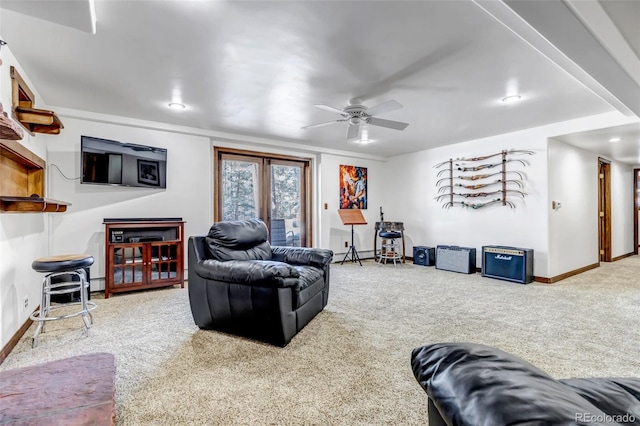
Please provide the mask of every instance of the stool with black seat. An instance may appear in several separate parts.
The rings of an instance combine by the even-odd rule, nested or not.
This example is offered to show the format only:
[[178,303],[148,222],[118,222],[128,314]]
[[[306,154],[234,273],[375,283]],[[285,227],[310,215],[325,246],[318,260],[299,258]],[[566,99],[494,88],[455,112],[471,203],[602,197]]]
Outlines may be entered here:
[[[36,271],[46,274],[43,280],[41,301],[39,310],[31,314],[30,318],[37,323],[32,343],[32,347],[36,348],[39,334],[44,331],[45,322],[73,317],[81,315],[86,329],[86,335],[89,335],[90,326],[93,322],[91,311],[97,307],[95,303],[88,300],[89,284],[87,280],[85,269],[94,263],[93,256],[86,254],[67,254],[40,258],[33,261],[32,268]],[[57,303],[51,306],[51,295],[68,294],[68,293],[80,292],[80,300],[67,303]],[[57,316],[50,316],[51,310],[62,308],[71,305],[80,305],[80,309],[74,312]],[[51,278],[64,275],[70,276],[71,280],[55,283],[51,283]],[[80,280],[72,281],[73,276],[77,276]]]
[[379,235],[382,239],[382,243],[380,252],[378,256],[378,263],[382,263],[384,261],[385,265],[389,260],[392,260],[395,266],[397,261],[402,259],[402,255],[400,252],[400,245],[398,241],[402,236],[401,232],[393,231],[380,231]]

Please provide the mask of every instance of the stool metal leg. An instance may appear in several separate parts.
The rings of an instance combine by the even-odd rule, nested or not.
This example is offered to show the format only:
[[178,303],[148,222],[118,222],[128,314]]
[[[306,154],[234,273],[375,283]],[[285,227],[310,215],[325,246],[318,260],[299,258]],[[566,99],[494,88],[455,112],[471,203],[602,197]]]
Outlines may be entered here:
[[[89,331],[93,322],[93,317],[90,311],[98,307],[95,303],[88,300],[89,283],[88,283],[84,269],[79,269],[74,271],[65,271],[47,274],[43,281],[42,292],[42,297],[39,311],[31,314],[30,318],[34,321],[38,322],[32,342],[33,349],[37,346],[39,333],[44,332],[45,322],[68,318],[81,315],[86,329],[86,336],[89,336]],[[80,302],[59,303],[51,307],[51,294],[67,294],[80,291]],[[72,313],[55,316],[49,315],[53,310],[70,305],[81,305],[81,309]],[[61,275],[76,275],[79,279],[79,285],[75,285],[72,281],[55,284],[50,283],[52,278]]]
[[80,269],[75,272],[78,272],[80,277],[80,294],[82,310],[82,318],[86,328],[86,334],[88,337],[90,330],[90,324],[87,318],[87,313],[91,320],[91,324],[93,323],[93,319],[92,314],[88,311],[87,304],[87,300],[88,292],[87,288],[86,275],[84,270]]
[[39,311],[38,318],[33,320],[37,321],[37,325],[32,342],[32,348],[37,347],[37,339],[39,334],[44,331],[44,325],[45,321],[40,319],[46,317],[47,311],[49,293],[48,289],[49,275],[48,275],[43,278],[41,300]]

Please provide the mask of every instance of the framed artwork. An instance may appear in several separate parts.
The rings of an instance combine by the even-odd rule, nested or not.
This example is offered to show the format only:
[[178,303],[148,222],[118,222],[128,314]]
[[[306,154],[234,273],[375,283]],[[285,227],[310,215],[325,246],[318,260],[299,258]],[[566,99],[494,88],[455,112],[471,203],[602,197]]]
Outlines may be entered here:
[[367,209],[367,186],[368,181],[367,168],[347,165],[340,165],[340,209]]
[[150,185],[158,186],[160,185],[159,172],[159,163],[156,161],[143,160],[139,159],[137,160],[138,170],[138,182]]

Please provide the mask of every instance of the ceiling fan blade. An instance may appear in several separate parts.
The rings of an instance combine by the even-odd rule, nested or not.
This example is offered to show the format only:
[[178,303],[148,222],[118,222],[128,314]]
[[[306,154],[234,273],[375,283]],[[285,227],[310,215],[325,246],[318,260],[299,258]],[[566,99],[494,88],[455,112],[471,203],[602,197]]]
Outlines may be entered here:
[[385,113],[403,108],[403,106],[394,100],[388,101],[368,109],[366,110],[367,115],[373,116]]
[[354,139],[358,137],[360,132],[360,124],[349,124],[348,130],[347,133],[347,140],[349,140]]
[[373,117],[369,117],[367,120],[367,123],[372,125],[379,126],[399,130],[403,130],[410,124],[407,123],[396,121],[382,119]]
[[302,127],[301,128],[301,129],[305,129],[310,128],[320,127],[336,123],[338,123],[346,121],[347,120],[334,120],[332,121],[326,122],[309,125]]
[[327,105],[321,104],[314,104],[313,106],[317,107],[318,108],[323,109],[328,111],[337,113],[341,115],[346,116],[347,114],[343,111],[339,109]]

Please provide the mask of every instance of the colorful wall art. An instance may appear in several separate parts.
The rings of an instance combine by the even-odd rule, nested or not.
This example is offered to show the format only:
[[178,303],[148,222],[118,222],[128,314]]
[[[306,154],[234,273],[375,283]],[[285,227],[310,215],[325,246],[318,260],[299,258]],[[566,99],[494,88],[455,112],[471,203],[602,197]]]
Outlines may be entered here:
[[367,209],[367,185],[368,181],[367,168],[347,165],[340,165],[340,209]]

